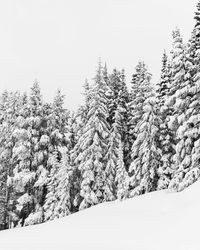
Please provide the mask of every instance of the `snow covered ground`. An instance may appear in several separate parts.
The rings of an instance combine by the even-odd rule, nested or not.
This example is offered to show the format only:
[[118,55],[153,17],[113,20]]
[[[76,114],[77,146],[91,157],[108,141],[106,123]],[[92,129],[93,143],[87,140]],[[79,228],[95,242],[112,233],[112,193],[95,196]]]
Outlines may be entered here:
[[168,191],[160,191],[145,195],[121,202],[117,202],[102,204],[69,216],[63,219],[34,226],[4,231],[0,232],[0,249],[3,250],[87,250],[200,250],[200,238],[199,233],[200,217],[199,213],[200,209],[200,181],[180,193],[175,193]]

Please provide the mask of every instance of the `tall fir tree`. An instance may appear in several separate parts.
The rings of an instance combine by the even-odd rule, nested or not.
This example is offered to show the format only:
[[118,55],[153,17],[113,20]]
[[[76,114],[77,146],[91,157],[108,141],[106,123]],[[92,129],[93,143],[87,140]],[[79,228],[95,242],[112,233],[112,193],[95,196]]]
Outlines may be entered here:
[[103,197],[105,178],[104,169],[105,171],[105,156],[107,149],[107,143],[109,131],[109,126],[107,122],[108,113],[107,106],[107,99],[105,94],[105,90],[106,86],[103,82],[102,69],[101,64],[99,64],[96,76],[94,80],[94,84],[92,87],[92,97],[89,103],[89,110],[86,123],[78,142],[79,146],[79,152],[78,156],[74,162],[78,165],[81,172],[81,178],[80,193],[82,200],[80,205],[80,209],[86,208],[101,202],[103,201]]
[[[48,157],[48,152],[49,138],[47,134],[47,118],[50,111],[49,105],[43,105],[42,97],[40,91],[39,85],[37,81],[35,81],[31,89],[30,98],[23,108],[23,113],[19,118],[17,122],[17,126],[12,135],[16,143],[13,152],[12,163],[13,161],[13,177],[11,175],[12,185],[17,198],[15,212],[19,217],[21,225],[28,224],[32,224],[42,222],[43,218],[43,211],[42,206],[43,206],[46,193],[45,183],[48,173],[47,169],[46,169]],[[26,218],[30,216],[30,219]]]
[[137,134],[138,134],[136,139],[134,142],[132,149],[132,158],[133,160],[130,167],[130,172],[133,172],[133,175],[130,179],[130,184],[131,188],[130,197],[137,195],[157,190],[158,182],[159,178],[158,171],[160,164],[161,152],[158,146],[159,140],[159,119],[155,108],[156,104],[154,98],[148,98],[144,103],[143,110],[144,108],[144,113],[141,120],[138,123],[136,127]]
[[58,187],[62,179],[58,178],[61,168],[64,169],[68,165],[64,159],[69,158],[69,151],[71,148],[70,142],[69,123],[68,125],[69,117],[69,112],[64,107],[64,96],[59,89],[56,94],[52,105],[51,112],[48,117],[48,135],[50,139],[49,144],[50,145],[49,150],[49,155],[47,165],[47,169],[49,174],[47,182],[46,180],[47,189],[47,193],[44,206],[45,212],[45,220],[54,218],[59,217],[58,212],[56,214],[56,206],[58,206],[58,200],[59,198],[58,189],[62,192],[61,188]]
[[[176,132],[178,128],[178,120],[180,112],[180,104],[179,100],[181,99],[177,97],[178,91],[182,88],[185,82],[186,69],[185,68],[185,45],[183,44],[183,40],[178,27],[173,33],[173,48],[171,54],[172,54],[171,65],[171,74],[170,83],[169,87],[168,92],[165,98],[165,101],[160,109],[161,119],[161,124],[160,128],[161,140],[162,159],[161,160],[162,164],[160,170],[159,169],[160,174],[159,189],[168,188],[170,182],[173,177],[174,169],[172,168],[176,168],[175,158],[175,148],[177,143],[177,139]],[[179,107],[177,110],[177,106]]]
[[0,226],[6,228],[11,228],[12,207],[14,196],[13,191],[11,194],[12,188],[6,184],[9,183],[9,177],[13,172],[13,166],[12,162],[13,150],[15,146],[16,142],[12,135],[16,127],[16,121],[20,115],[20,110],[22,107],[22,100],[19,92],[13,92],[9,93],[5,91],[2,96],[1,103],[1,121],[0,130],[1,146],[0,150],[1,150],[0,156],[1,180],[1,208],[4,213],[1,217],[2,221]]
[[124,183],[128,183],[128,174],[126,171],[124,163],[124,149],[122,143],[122,138],[123,128],[122,124],[123,118],[122,120],[123,114],[123,109],[119,104],[115,112],[115,116],[114,119],[115,121],[110,132],[109,140],[108,145],[108,150],[106,156],[106,162],[105,175],[106,173],[105,188],[104,196],[105,201],[110,201],[114,200],[118,198],[121,199],[125,197],[125,192],[128,192],[128,184],[126,189],[125,191],[121,185],[120,187],[120,181],[124,182],[123,183],[122,185],[127,185]]
[[[85,126],[86,126],[88,114],[90,109],[90,101],[91,103],[93,93],[92,92],[92,88],[88,80],[86,80],[84,85],[83,86],[84,90],[83,94],[84,98],[84,104],[80,106],[75,114],[74,118],[71,122],[75,121],[75,123],[73,123],[69,124],[71,148],[71,153],[70,160],[71,164],[73,167],[73,179],[72,184],[73,182],[73,187],[71,190],[71,195],[73,200],[72,205],[72,211],[77,212],[79,209],[80,204],[82,200],[81,195],[80,197],[80,192],[81,186],[80,188],[81,178],[81,170],[79,169],[80,159],[77,159],[81,151],[82,153],[82,143],[80,139],[83,135]],[[74,142],[74,146],[72,141],[74,136],[76,137],[75,141]]]
[[138,123],[141,119],[144,113],[143,107],[144,105],[144,101],[150,96],[151,96],[152,91],[151,80],[151,74],[149,73],[147,68],[144,62],[139,62],[135,69],[136,72],[132,75],[131,90],[129,100],[128,108],[127,135],[127,140],[129,144],[129,145],[125,146],[127,147],[127,155],[125,161],[128,168],[129,168],[132,160],[131,156],[131,152],[132,146],[137,137],[137,131],[135,130]]
[[[181,122],[177,132],[178,137],[178,141],[176,149],[176,157],[177,167],[174,174],[172,182],[170,184],[170,188],[176,188],[179,192],[193,183],[198,180],[200,175],[199,164],[199,122],[199,112],[200,108],[199,104],[200,88],[200,66],[199,62],[200,54],[199,52],[200,48],[200,2],[198,2],[197,7],[197,11],[195,14],[195,18],[196,22],[188,48],[187,55],[187,74],[185,74],[185,85],[178,93],[180,97],[179,103],[182,104],[182,109],[183,111],[180,117]],[[177,108],[179,108],[180,104]]]
[[73,171],[71,165],[70,167],[69,153],[64,147],[61,151],[61,160],[58,160],[58,152],[54,152],[49,159],[49,163],[52,167],[51,166],[50,180],[48,184],[48,192],[44,206],[45,214],[45,220],[52,220],[56,218],[61,218],[70,214],[71,212],[71,205],[72,207],[71,199],[71,195],[70,191],[72,186],[72,177]]
[[117,194],[116,193],[117,197],[118,200],[122,200],[128,198],[129,194],[129,176],[126,170],[124,162],[124,154],[123,145],[122,141],[119,141],[118,151],[117,149],[118,156],[116,168],[116,178],[115,178]]
[[163,107],[168,95],[171,83],[171,65],[168,57],[166,53],[166,51],[164,51],[162,59],[161,77],[159,83],[157,84],[156,93],[157,97],[159,101],[159,107]]
[[8,107],[9,103],[9,95],[7,91],[4,91],[0,99],[0,191],[0,230],[7,229],[8,227],[8,222],[7,224],[8,217],[8,213],[7,208],[8,210],[7,201],[7,181],[9,169],[9,162],[7,163],[8,160],[10,156],[10,154],[6,154],[5,149],[7,142],[6,144],[6,139],[9,135],[9,127],[6,122],[7,118],[6,111]]

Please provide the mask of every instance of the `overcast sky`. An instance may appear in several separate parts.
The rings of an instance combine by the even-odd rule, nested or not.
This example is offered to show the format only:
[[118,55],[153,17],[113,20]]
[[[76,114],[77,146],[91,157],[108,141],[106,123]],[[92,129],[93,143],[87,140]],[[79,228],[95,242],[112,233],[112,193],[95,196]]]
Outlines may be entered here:
[[194,23],[193,19],[196,1],[186,0],[16,0],[0,0],[0,91],[6,88],[10,90],[28,90],[36,77],[39,81],[45,99],[52,99],[53,95],[57,88],[61,88],[66,96],[66,106],[72,110],[80,103],[82,86],[86,77],[90,80],[94,76],[98,58],[101,57],[103,62],[106,61],[109,69],[116,67],[120,69],[125,68],[127,76],[127,82],[129,82],[135,66],[139,60],[144,60],[153,74],[155,79],[159,78],[162,53],[165,48],[168,52],[171,47],[171,32],[177,25],[181,30],[186,41],[190,36]]

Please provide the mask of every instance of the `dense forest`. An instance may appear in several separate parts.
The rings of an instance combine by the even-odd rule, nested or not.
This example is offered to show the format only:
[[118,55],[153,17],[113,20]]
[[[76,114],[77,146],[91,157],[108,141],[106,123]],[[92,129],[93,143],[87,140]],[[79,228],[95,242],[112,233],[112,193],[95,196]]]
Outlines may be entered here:
[[125,71],[116,69],[111,72],[107,72],[107,67],[99,62],[95,76],[92,82],[86,81],[84,85],[84,104],[80,106],[76,112],[71,112],[64,107],[65,96],[58,90],[52,103],[45,102],[42,97],[39,84],[36,80],[29,93],[25,93],[4,91],[0,97],[0,230],[36,224],[62,217],[103,202],[118,200],[122,200],[146,193],[167,188],[181,191],[199,179],[200,175],[200,0],[195,15],[195,25],[189,41],[185,43],[178,28],[172,33],[173,42],[170,54],[164,53],[161,61],[162,65],[160,81],[152,84],[152,76],[144,62],[139,62],[132,75],[131,88],[127,89]]

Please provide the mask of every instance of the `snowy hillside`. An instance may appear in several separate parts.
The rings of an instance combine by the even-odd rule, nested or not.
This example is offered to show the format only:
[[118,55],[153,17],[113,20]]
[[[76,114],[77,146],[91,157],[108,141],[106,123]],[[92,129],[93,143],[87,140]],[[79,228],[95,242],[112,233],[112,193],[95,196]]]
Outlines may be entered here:
[[175,193],[168,191],[161,191],[141,196],[122,202],[105,203],[77,213],[62,219],[40,225],[3,231],[0,234],[0,250],[81,250],[174,250],[195,250],[200,249],[200,244],[199,231],[196,226],[200,224],[199,210],[200,212],[200,183],[199,181],[180,193]]

